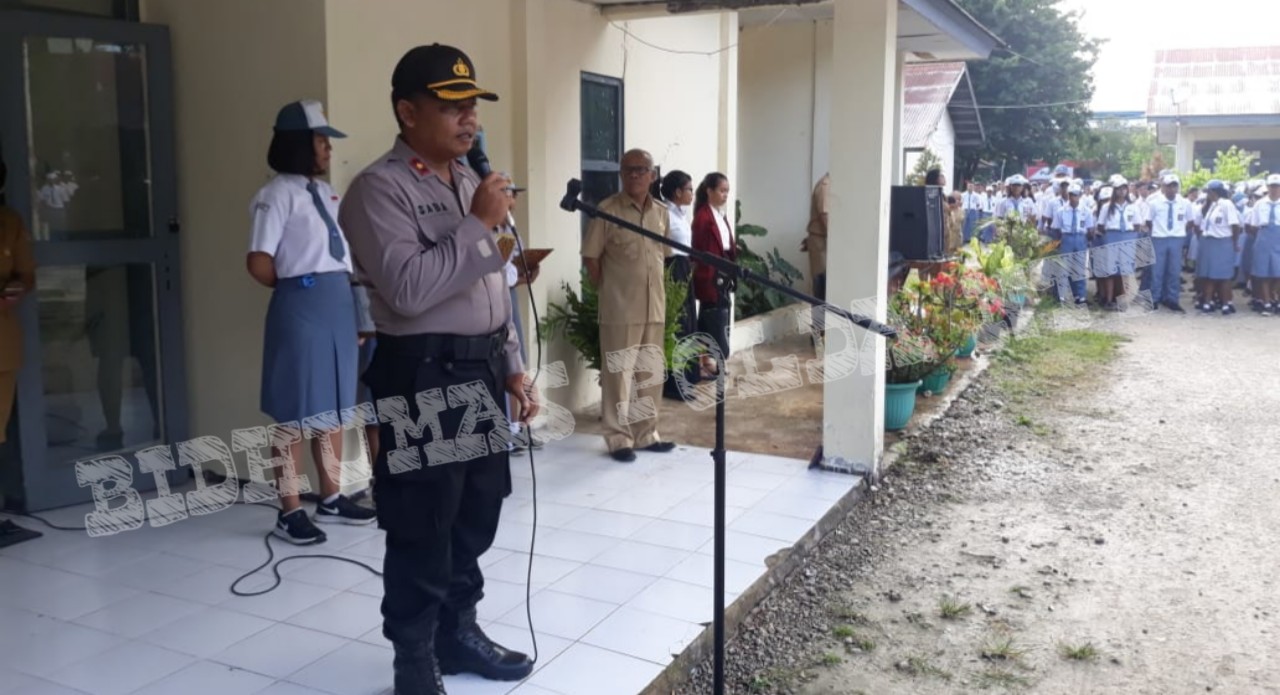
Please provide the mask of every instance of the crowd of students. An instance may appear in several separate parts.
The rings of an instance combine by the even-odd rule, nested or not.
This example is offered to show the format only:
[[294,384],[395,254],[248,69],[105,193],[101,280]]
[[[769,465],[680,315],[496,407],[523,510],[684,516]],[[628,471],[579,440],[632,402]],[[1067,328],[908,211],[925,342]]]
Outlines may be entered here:
[[1235,314],[1234,290],[1241,290],[1250,297],[1249,308],[1267,317],[1280,313],[1280,175],[1235,184],[1218,180],[1183,190],[1178,174],[1167,169],[1153,181],[1130,182],[1120,175],[1089,183],[1071,177],[1066,167],[1058,166],[1050,180],[1035,185],[1022,175],[1011,176],[998,187],[971,183],[959,199],[964,213],[964,243],[976,234],[983,243],[992,242],[998,231],[990,219],[1014,217],[1035,224],[1042,234],[1060,243],[1045,265],[1045,278],[1051,283],[1053,296],[1059,301],[1087,305],[1087,279],[1095,280],[1095,304],[1103,308],[1122,312],[1129,303],[1182,313],[1183,270],[1193,273],[1193,308],[1202,313]]

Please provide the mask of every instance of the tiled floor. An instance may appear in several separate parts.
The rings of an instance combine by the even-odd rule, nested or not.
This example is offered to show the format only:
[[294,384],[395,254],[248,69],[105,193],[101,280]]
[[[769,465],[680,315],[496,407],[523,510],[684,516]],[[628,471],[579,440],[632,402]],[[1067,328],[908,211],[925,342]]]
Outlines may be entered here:
[[[0,695],[304,695],[372,695],[390,692],[392,653],[380,630],[381,580],[350,564],[321,560],[295,560],[282,565],[283,586],[267,596],[245,599],[228,593],[230,582],[266,559],[261,539],[273,520],[271,510],[240,506],[206,517],[94,539],[83,533],[50,531],[41,539],[0,550]],[[635,464],[617,464],[605,456],[599,438],[576,435],[537,452],[538,509],[531,610],[538,633],[539,667],[524,683],[494,683],[471,677],[447,677],[450,695],[632,695],[648,684],[712,619],[712,464],[707,451],[682,447],[671,454],[642,454]],[[727,586],[731,601],[765,571],[765,557],[797,540],[855,481],[850,476],[808,471],[805,462],[756,455],[730,454]],[[483,558],[488,583],[479,616],[490,636],[515,648],[530,650],[525,587],[534,508],[528,457],[514,459],[515,491],[506,508],[494,549]],[[299,549],[276,543],[278,557],[323,551],[380,567],[383,549],[377,528],[330,527],[326,545]],[[55,523],[82,524],[85,507],[49,512]],[[241,583],[241,590],[265,589],[271,577],[267,570]]]

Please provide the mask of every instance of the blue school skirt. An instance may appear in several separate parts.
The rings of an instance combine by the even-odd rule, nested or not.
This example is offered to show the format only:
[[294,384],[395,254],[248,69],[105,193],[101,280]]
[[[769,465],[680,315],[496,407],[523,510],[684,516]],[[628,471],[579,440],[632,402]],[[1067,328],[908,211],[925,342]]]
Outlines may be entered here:
[[1104,278],[1122,275],[1132,275],[1136,269],[1136,249],[1139,233],[1130,231],[1106,230],[1101,243],[1091,254],[1093,273],[1095,277]]
[[291,422],[330,412],[337,413],[356,404],[358,356],[356,311],[348,272],[334,272],[279,279],[271,298],[266,319],[260,401],[261,410],[279,423]]
[[1258,231],[1252,252],[1252,275],[1256,277],[1273,279],[1280,278],[1280,225],[1263,227]]
[[1231,237],[1223,238],[1203,236],[1199,240],[1199,254],[1196,265],[1196,274],[1198,278],[1216,281],[1232,280],[1235,276],[1236,251],[1234,241]]

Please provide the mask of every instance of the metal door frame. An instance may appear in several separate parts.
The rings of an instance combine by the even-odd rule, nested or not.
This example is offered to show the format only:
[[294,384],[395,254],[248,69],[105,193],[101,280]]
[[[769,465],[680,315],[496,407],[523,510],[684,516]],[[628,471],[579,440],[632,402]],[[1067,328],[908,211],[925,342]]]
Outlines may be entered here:
[[[29,114],[23,41],[29,37],[90,38],[101,41],[146,46],[145,79],[150,166],[151,235],[145,238],[92,241],[36,241],[35,254],[38,265],[112,264],[145,262],[153,265],[159,391],[165,442],[171,444],[189,437],[184,341],[182,326],[172,73],[172,57],[168,27],[106,18],[22,11],[0,11],[0,147],[9,166],[9,203],[28,221],[32,220],[30,156],[27,140]],[[30,300],[22,305],[21,318],[24,335],[24,362],[18,377],[19,443],[28,508],[34,510],[66,506],[90,501],[91,490],[78,487],[73,466],[46,466],[47,440],[37,304]],[[135,489],[154,489],[155,479],[138,471],[136,459],[133,463]],[[181,477],[173,471],[169,480],[175,484]]]

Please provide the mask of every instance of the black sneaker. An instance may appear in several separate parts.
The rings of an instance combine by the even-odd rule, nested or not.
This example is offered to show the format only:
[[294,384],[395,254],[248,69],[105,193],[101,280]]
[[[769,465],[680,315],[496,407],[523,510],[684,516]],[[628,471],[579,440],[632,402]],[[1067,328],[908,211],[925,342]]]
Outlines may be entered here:
[[636,460],[636,456],[632,448],[621,448],[610,453],[610,455],[614,460],[625,463],[633,462]]
[[646,451],[660,453],[665,453],[673,451],[676,447],[675,443],[671,442],[658,441],[644,447]]
[[296,545],[306,545],[323,543],[327,538],[326,534],[314,525],[303,509],[298,509],[289,513],[279,512],[273,535]]
[[332,504],[326,504],[322,501],[318,504],[316,514],[316,521],[320,523],[337,523],[353,525],[364,525],[376,521],[376,512],[372,509],[359,505],[344,495],[339,495]]
[[1223,316],[1231,315],[1237,313],[1236,309],[1232,303],[1227,303],[1222,306],[1221,312]]
[[1176,313],[1186,313],[1182,306],[1178,302],[1174,301],[1170,301],[1165,304],[1167,308]]
[[1274,312],[1274,305],[1270,303],[1266,303],[1262,305],[1260,313],[1263,316],[1272,316]]

